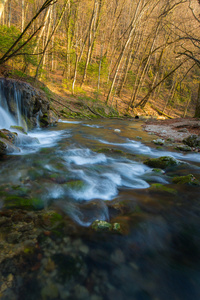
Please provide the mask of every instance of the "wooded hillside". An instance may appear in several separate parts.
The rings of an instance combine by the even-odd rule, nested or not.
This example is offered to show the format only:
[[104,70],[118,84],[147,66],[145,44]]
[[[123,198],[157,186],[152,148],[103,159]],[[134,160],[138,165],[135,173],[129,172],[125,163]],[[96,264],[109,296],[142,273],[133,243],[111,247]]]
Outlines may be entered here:
[[[198,0],[101,0],[46,0],[0,0],[0,16],[1,20],[0,33],[0,65],[6,64],[10,66],[10,71],[20,76],[27,74],[46,82],[59,85],[65,90],[73,94],[87,93],[89,87],[93,97],[104,100],[108,104],[129,114],[139,107],[144,109],[149,101],[163,112],[170,115],[175,108],[180,112],[179,116],[194,115],[196,107],[200,109],[196,104],[200,94],[199,82],[200,70],[200,57],[199,53],[200,43],[200,5]],[[200,116],[200,112],[196,110],[196,116]]]

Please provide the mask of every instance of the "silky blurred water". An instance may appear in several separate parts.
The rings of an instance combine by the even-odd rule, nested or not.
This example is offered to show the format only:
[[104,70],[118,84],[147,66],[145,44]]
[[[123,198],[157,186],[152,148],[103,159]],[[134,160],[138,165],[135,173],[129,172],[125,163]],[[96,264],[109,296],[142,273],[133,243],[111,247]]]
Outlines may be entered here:
[[[86,121],[60,120],[58,126],[42,130],[38,129],[29,133],[30,137],[37,138],[40,143],[21,143],[21,153],[10,155],[6,160],[2,158],[0,162],[0,187],[7,185],[13,194],[14,187],[26,187],[29,198],[38,198],[43,202],[45,209],[52,207],[57,208],[78,227],[70,238],[70,242],[64,242],[64,238],[49,241],[49,248],[57,250],[49,254],[56,265],[56,271],[43,276],[42,269],[30,275],[37,288],[29,299],[90,299],[94,300],[107,299],[159,300],[178,299],[182,300],[195,299],[200,299],[200,266],[199,262],[200,244],[200,199],[198,186],[176,185],[172,183],[172,176],[192,174],[200,180],[200,154],[196,153],[185,154],[173,151],[171,147],[156,148],[152,142],[155,137],[142,131],[143,122],[139,120],[104,120]],[[157,173],[142,163],[148,157],[158,157],[167,155],[179,159],[186,163],[163,173]],[[89,227],[96,219],[122,223],[125,229],[123,234],[112,234],[92,232]],[[75,256],[81,261],[77,277],[70,278],[66,276],[61,281],[59,276],[63,271],[61,265],[67,269]],[[55,285],[58,291],[57,296],[41,296],[42,291],[47,284],[48,280]],[[150,188],[156,183],[164,184],[167,189],[162,190]],[[4,196],[1,196],[2,206],[4,202]],[[24,286],[23,294],[27,291]]]

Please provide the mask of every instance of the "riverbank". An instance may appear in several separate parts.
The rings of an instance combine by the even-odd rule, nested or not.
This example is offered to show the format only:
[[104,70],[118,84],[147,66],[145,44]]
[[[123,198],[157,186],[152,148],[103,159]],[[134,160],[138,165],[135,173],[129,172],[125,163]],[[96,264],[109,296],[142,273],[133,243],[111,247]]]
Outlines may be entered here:
[[151,119],[147,120],[144,126],[144,130],[148,132],[152,132],[156,134],[161,137],[168,139],[174,139],[175,142],[179,142],[183,139],[193,134],[200,135],[200,121],[199,119],[191,118],[174,118],[176,119],[164,120],[153,120]]

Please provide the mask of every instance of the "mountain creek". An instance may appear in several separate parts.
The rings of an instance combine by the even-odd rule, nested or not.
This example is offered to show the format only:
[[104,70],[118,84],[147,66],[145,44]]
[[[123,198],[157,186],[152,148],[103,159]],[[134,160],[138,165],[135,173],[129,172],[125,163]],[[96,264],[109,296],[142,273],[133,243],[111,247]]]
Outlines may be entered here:
[[169,143],[159,147],[151,141],[158,138],[143,131],[143,120],[90,120],[59,120],[58,126],[45,129],[37,128],[27,133],[32,138],[36,138],[40,142],[21,143],[20,152],[2,156],[0,160],[0,189],[1,201],[0,224],[0,265],[1,299],[135,299],[154,300],[182,299],[199,299],[200,293],[199,277],[200,271],[199,264],[200,242],[199,236],[200,220],[199,184],[200,176],[200,154],[191,152],[186,154],[173,149]]

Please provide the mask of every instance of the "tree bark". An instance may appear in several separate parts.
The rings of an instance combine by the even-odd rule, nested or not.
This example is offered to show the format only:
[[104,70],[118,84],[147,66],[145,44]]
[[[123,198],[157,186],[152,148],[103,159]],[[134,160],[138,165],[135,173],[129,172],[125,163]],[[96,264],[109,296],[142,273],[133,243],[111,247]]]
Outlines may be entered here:
[[0,19],[4,10],[5,5],[7,1],[8,0],[0,0]]
[[195,109],[195,113],[194,117],[199,118],[200,118],[200,84],[199,82],[198,92],[196,105]]

